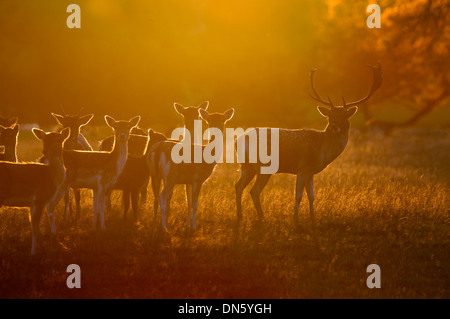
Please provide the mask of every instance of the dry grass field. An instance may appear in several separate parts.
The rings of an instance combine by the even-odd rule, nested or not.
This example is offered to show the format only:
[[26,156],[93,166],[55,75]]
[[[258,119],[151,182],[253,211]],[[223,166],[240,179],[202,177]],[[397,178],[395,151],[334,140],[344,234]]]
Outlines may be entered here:
[[[234,185],[239,176],[238,165],[220,164],[204,186],[200,198],[197,231],[191,232],[185,227],[186,207],[183,186],[177,186],[173,198],[167,233],[161,231],[160,216],[155,219],[151,208],[152,194],[142,210],[137,225],[131,221],[131,213],[124,221],[119,194],[114,194],[113,210],[106,215],[106,231],[92,232],[92,198],[89,191],[83,190],[82,217],[78,223],[64,223],[62,201],[58,207],[56,218],[57,236],[51,235],[47,218],[43,218],[41,239],[37,256],[30,256],[31,231],[28,211],[5,208],[0,209],[0,298],[450,298],[450,132],[444,130],[410,129],[394,132],[392,136],[365,135],[356,130],[351,130],[349,144],[343,154],[315,178],[316,206],[316,229],[311,228],[306,195],[303,200],[298,226],[293,223],[294,190],[295,177],[286,175],[273,176],[261,197],[266,220],[257,223],[255,210],[247,189],[244,193],[242,223],[236,224]],[[30,160],[39,155],[41,145],[22,131],[19,143],[19,159]],[[66,284],[66,267],[73,262],[81,267],[81,289],[67,289]],[[381,266],[381,289],[366,288],[366,267],[373,262]]]

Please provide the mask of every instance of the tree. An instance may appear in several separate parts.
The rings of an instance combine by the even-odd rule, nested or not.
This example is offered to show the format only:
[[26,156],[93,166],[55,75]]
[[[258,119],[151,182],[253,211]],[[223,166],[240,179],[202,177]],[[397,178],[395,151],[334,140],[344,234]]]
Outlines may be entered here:
[[420,119],[448,101],[450,94],[450,27],[447,23],[450,19],[450,2],[446,0],[415,0],[411,1],[397,0],[393,6],[386,9],[382,15],[383,26],[386,31],[380,33],[376,48],[380,56],[386,56],[386,68],[389,68],[392,81],[385,88],[385,94],[391,97],[395,96],[400,99],[408,101],[414,113],[407,119],[398,123],[390,122],[384,122],[391,124],[391,127],[413,125]]
[[[395,127],[413,125],[420,119],[448,101],[450,96],[450,23],[450,2],[446,0],[391,0],[379,1],[382,12],[380,29],[368,29],[363,14],[368,3],[360,1],[324,1],[332,8],[333,15],[326,21],[318,21],[317,25],[322,31],[313,48],[318,58],[331,67],[333,74],[350,73],[353,77],[365,63],[375,64],[377,60],[382,63],[384,76],[382,88],[370,103],[361,105],[360,109],[368,125],[377,126],[383,130],[388,131]],[[411,113],[408,119],[397,121],[376,119],[377,110],[387,101],[394,101],[396,105],[409,108]],[[368,88],[362,76],[352,89],[361,91]],[[371,74],[367,71],[363,76],[367,78]],[[339,81],[346,83],[345,78]]]

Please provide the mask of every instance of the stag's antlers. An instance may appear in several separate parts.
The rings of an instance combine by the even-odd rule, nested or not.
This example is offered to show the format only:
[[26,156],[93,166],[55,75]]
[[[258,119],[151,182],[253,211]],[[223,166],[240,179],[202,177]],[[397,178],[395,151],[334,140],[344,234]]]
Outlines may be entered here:
[[[369,65],[372,70],[373,74],[373,82],[370,90],[366,97],[356,101],[348,103],[346,103],[344,97],[342,97],[343,103],[343,108],[348,108],[352,106],[360,104],[368,100],[373,94],[381,85],[382,81],[382,69],[380,61],[377,66],[373,66]],[[310,91],[310,96],[315,100],[323,104],[331,107],[332,108],[336,108],[328,96],[328,101],[323,100],[314,88],[313,79],[314,74],[317,69],[312,69],[310,72],[310,78],[312,93]]]

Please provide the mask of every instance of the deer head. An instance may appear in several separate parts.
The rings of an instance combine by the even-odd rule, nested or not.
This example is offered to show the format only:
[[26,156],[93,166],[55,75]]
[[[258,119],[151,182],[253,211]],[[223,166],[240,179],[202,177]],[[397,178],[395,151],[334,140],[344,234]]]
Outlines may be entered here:
[[19,124],[14,124],[13,126],[9,127],[5,127],[1,125],[0,126],[0,145],[9,146],[15,147],[16,144],[19,131]]
[[[178,113],[183,116],[184,120],[186,126],[192,126],[193,128],[194,120],[199,120],[199,111],[200,109],[207,110],[207,109],[209,105],[209,101],[205,101],[198,106],[193,106],[185,107],[178,103],[174,103],[174,107],[177,112]],[[190,127],[186,128],[190,129]]]
[[44,145],[43,154],[50,158],[58,157],[62,155],[63,145],[64,141],[69,137],[70,133],[70,128],[65,128],[60,132],[50,132],[46,133],[46,132],[42,130],[37,128],[33,128],[32,131],[36,138],[42,141]]
[[90,122],[94,115],[92,114],[82,116],[81,114],[83,110],[83,107],[80,111],[79,114],[75,115],[67,115],[64,110],[62,107],[62,109],[63,115],[59,115],[54,113],[51,113],[52,115],[60,125],[64,128],[70,128],[72,135],[78,136],[76,135],[79,134],[80,130],[81,127],[86,125]]
[[382,74],[381,65],[379,62],[377,66],[368,66],[372,69],[373,75],[373,82],[369,93],[364,98],[347,104],[343,96],[342,98],[343,106],[335,106],[328,96],[328,102],[321,98],[320,96],[314,88],[313,79],[314,74],[317,69],[312,69],[310,73],[310,78],[312,93],[310,91],[310,96],[315,100],[329,107],[317,106],[318,110],[323,116],[328,118],[328,123],[326,131],[336,134],[347,131],[350,126],[349,118],[357,112],[358,108],[356,105],[360,104],[368,100],[381,85],[382,81]]
[[133,118],[128,121],[117,121],[113,118],[111,116],[105,115],[105,120],[108,126],[109,126],[114,129],[116,142],[127,142],[129,138],[131,129],[137,126],[141,118],[140,116],[133,117]]
[[229,121],[234,115],[234,109],[232,108],[222,113],[208,113],[207,111],[203,109],[199,109],[198,111],[201,118],[207,122],[209,127],[212,128],[217,128],[223,131],[224,128],[227,121]]
[[167,138],[164,134],[157,132],[153,131],[150,127],[150,129],[148,129],[148,133],[149,143],[152,145],[158,142],[167,140]]

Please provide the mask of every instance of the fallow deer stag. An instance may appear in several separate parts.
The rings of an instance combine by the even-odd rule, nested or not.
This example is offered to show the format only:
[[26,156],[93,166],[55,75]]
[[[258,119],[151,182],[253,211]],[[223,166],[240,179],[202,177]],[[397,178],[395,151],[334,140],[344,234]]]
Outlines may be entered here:
[[[136,126],[140,120],[140,116],[136,116],[128,121],[117,121],[106,114],[105,121],[114,131],[115,140],[112,152],[93,152],[74,150],[64,151],[63,156],[67,171],[66,180],[62,188],[63,192],[67,191],[68,187],[79,188],[87,188],[93,190],[94,214],[93,228],[96,228],[99,215],[100,215],[101,229],[105,229],[104,213],[106,200],[109,196],[115,184],[125,165],[128,154],[128,141],[131,129]],[[55,202],[60,200],[60,196]]]
[[0,146],[4,146],[4,153],[0,155],[0,161],[17,162],[17,142],[19,131],[19,124],[15,124],[10,127],[5,127],[0,124]]
[[[92,114],[81,116],[83,108],[78,115],[67,115],[62,107],[63,116],[53,113],[51,113],[57,122],[64,128],[70,128],[70,137],[64,142],[63,149],[66,150],[75,150],[92,151],[93,149],[86,139],[80,132],[81,128],[90,122],[94,115]],[[71,216],[72,214],[72,207],[70,199],[70,191],[69,188],[64,197],[65,206],[64,214],[66,221],[68,218],[68,210]],[[76,207],[76,220],[80,217],[81,206],[80,204],[81,194],[79,189],[73,188]],[[39,162],[46,163],[46,155],[45,155],[39,159]]]
[[[47,133],[35,127],[32,131],[37,138],[43,141],[48,160],[48,164],[34,163],[22,163],[0,162],[0,206],[25,207],[29,207],[31,215],[32,241],[31,253],[34,254],[39,233],[39,229],[40,221],[44,207],[50,202],[55,199],[59,190],[65,179],[65,169],[62,157],[62,147],[63,143],[68,137],[70,132],[69,128],[63,129],[60,133],[56,132]],[[53,210],[48,210],[48,215],[50,219],[52,233],[56,233]]]
[[[343,106],[335,106],[329,97],[327,102],[318,95],[313,84],[314,68],[310,74],[310,79],[312,91],[310,94],[313,99],[329,107],[317,106],[319,113],[329,120],[325,130],[321,131],[306,129],[293,130],[289,129],[279,129],[279,168],[277,173],[295,174],[297,176],[295,197],[294,220],[298,222],[298,213],[304,188],[308,197],[311,221],[314,225],[314,207],[313,176],[324,169],[343,152],[347,144],[350,125],[349,118],[357,112],[357,105],[367,101],[381,85],[382,78],[381,63],[376,66],[370,66],[373,72],[373,83],[369,92],[364,98],[354,102],[346,103],[343,97]],[[239,220],[242,216],[241,200],[243,191],[256,174],[256,181],[250,192],[255,207],[260,218],[264,217],[260,202],[260,195],[270,178],[270,174],[264,175],[260,173],[261,163],[241,163],[241,176],[235,185],[237,214]],[[246,158],[248,158],[248,141],[246,141]],[[245,138],[245,134],[237,138]]]
[[[189,162],[191,163],[175,163],[172,159],[171,155],[172,149],[176,144],[183,142],[169,141],[155,143],[150,151],[149,161],[151,166],[155,172],[156,177],[152,179],[152,187],[154,179],[158,184],[162,178],[164,182],[164,187],[159,197],[162,220],[162,226],[165,231],[167,229],[166,222],[166,217],[169,207],[171,197],[176,184],[184,184],[193,188],[190,193],[187,186],[187,196],[188,208],[187,225],[195,230],[196,224],[196,215],[198,204],[198,199],[202,185],[211,175],[217,163],[215,162],[209,163],[205,162],[197,163]],[[223,113],[209,113],[201,107],[198,111],[201,118],[206,121],[210,128],[215,128],[220,129],[223,133],[226,122],[230,120],[234,114],[234,109],[230,109]],[[216,149],[216,154],[222,154],[224,145],[220,143],[221,149]],[[159,183],[154,190],[155,196],[158,196]],[[202,145],[202,153],[206,145]]]

